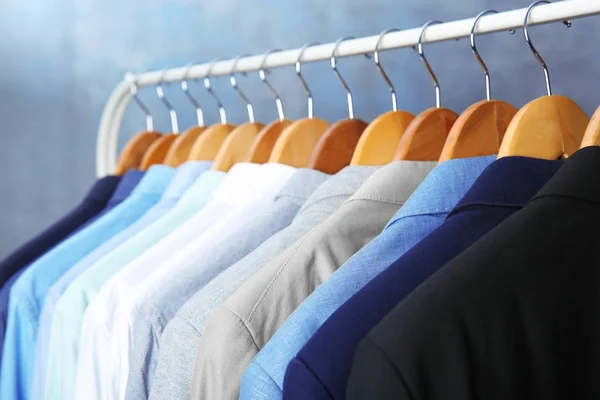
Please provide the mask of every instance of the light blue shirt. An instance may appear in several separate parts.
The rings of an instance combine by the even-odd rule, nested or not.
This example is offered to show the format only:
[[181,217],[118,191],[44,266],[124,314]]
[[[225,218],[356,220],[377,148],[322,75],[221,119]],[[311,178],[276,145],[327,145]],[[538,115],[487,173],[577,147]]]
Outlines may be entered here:
[[285,372],[289,362],[307,342],[332,313],[372,279],[426,236],[442,224],[447,215],[464,195],[484,169],[495,160],[496,156],[450,160],[439,165],[430,173],[405,204],[388,223],[384,231],[353,256],[303,302],[255,357],[244,373],[241,385],[240,400],[273,399],[281,399]]
[[40,313],[46,294],[50,287],[57,282],[64,273],[99,246],[134,223],[158,202],[174,174],[174,168],[157,165],[151,167],[127,199],[93,223],[81,230],[58,245],[31,264],[13,285],[10,292],[8,316],[0,376],[0,399],[30,399],[32,379]]
[[179,167],[158,203],[154,206],[136,222],[110,239],[86,256],[61,277],[49,290],[45,298],[40,318],[36,350],[34,374],[32,388],[32,400],[42,400],[45,386],[46,370],[52,318],[56,303],[62,294],[78,276],[106,255],[174,207],[179,199],[196,179],[204,172],[211,168],[212,162],[199,161],[185,163]]

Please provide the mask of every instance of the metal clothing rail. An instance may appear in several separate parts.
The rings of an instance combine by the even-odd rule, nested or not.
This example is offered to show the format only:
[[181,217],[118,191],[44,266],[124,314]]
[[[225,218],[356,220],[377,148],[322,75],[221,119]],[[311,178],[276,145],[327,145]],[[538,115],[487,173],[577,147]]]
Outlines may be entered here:
[[[130,91],[133,75],[127,73],[124,80],[115,88],[108,101],[103,112],[98,132],[96,162],[97,175],[101,177],[111,173],[116,166],[118,138],[121,123],[127,107],[132,98]],[[532,10],[529,19],[530,26],[600,14],[600,0],[566,0],[539,6]],[[207,64],[142,73],[135,76],[138,87],[154,85],[161,81],[165,83],[181,81],[186,73],[189,80],[205,78],[211,64]],[[528,8],[487,15],[479,21],[476,32],[478,35],[521,28]],[[437,42],[469,37],[475,18],[471,18],[430,26],[424,34],[423,43]],[[336,53],[336,58],[372,53],[380,36],[376,35],[344,41],[340,44]],[[421,27],[407,30],[392,32],[384,36],[379,47],[381,51],[417,45]],[[270,54],[264,65],[265,69],[294,65],[302,49],[295,49]],[[308,47],[302,57],[302,62],[306,63],[329,60],[334,47],[334,43]],[[236,67],[237,72],[258,71],[261,66],[263,55],[239,58]],[[226,75],[230,73],[234,63],[233,59],[213,63],[210,76]]]

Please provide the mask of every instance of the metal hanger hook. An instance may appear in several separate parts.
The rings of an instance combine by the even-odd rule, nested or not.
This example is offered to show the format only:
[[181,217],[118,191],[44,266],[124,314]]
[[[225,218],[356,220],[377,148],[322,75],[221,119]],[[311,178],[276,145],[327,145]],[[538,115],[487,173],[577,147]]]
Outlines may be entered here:
[[163,102],[167,108],[169,112],[171,123],[171,127],[172,133],[179,133],[178,120],[176,111],[172,105],[167,99],[164,92],[163,84],[165,75],[167,71],[166,67],[162,72],[158,82],[156,86],[156,91],[159,98]]
[[[348,110],[349,118],[353,120],[354,116],[353,97],[350,89],[346,82],[339,72],[337,65],[336,53],[339,47],[342,42],[347,40],[356,39],[353,37],[344,37],[336,41],[332,53],[330,57],[330,63],[331,67],[342,85],[346,93],[347,100],[348,106]],[[365,54],[365,57],[369,58],[369,54]]]
[[137,76],[132,74],[133,78],[132,77],[132,82],[130,86],[130,93],[137,105],[138,105],[145,115],[146,121],[146,130],[150,132],[154,130],[154,124],[153,118],[149,110],[145,105],[140,99],[137,94],[138,89],[137,80]]
[[264,54],[259,71],[259,76],[261,80],[267,87],[269,91],[273,96],[276,104],[279,121],[283,121],[285,117],[284,113],[281,99],[279,95],[274,88],[268,81],[266,77],[268,70],[265,69],[265,65],[268,57],[271,53],[282,51],[281,49],[270,49]]
[[248,98],[241,90],[238,86],[237,81],[235,77],[235,73],[237,72],[237,65],[241,57],[246,57],[250,55],[244,54],[238,56],[234,59],[230,73],[230,83],[233,88],[244,102],[246,106],[248,114],[248,118],[250,123],[254,123],[255,121],[253,106],[252,105]]
[[189,89],[188,80],[188,76],[190,69],[194,64],[190,63],[185,67],[181,82],[181,87],[183,91],[187,98],[188,98],[195,108],[197,117],[197,122],[198,126],[204,126],[204,114],[202,109],[199,103],[192,95]]
[[499,13],[495,10],[490,10],[486,10],[480,13],[476,16],[475,20],[470,32],[470,43],[472,51],[476,58],[484,73],[485,78],[486,94],[486,100],[489,101],[491,100],[491,87],[489,71],[486,65],[482,59],[476,47],[475,42],[475,31],[478,24],[481,18],[486,15],[490,14],[494,14]]
[[[546,91],[548,96],[552,95],[551,85],[550,80],[549,71],[546,64],[539,54],[536,49],[533,45],[529,35],[528,29],[529,17],[532,10],[537,6],[544,3],[547,4],[552,3],[547,0],[540,0],[531,4],[528,9],[525,16],[523,24],[523,30],[525,39],[531,50],[534,55],[543,68],[546,85]],[[571,26],[571,22],[567,20],[563,21],[563,23],[567,28]]]
[[320,43],[312,42],[314,43],[309,43],[304,45],[300,50],[298,57],[295,64],[295,69],[297,76],[300,80],[301,84],[307,95],[308,107],[308,118],[311,119],[313,118],[313,98],[312,93],[307,84],[301,73],[301,66],[302,58],[306,49],[313,46],[320,45]]
[[431,25],[437,24],[441,24],[442,21],[435,20],[433,21],[429,21],[424,24],[421,30],[418,41],[417,48],[418,53],[426,68],[428,73],[434,84],[436,95],[436,108],[441,108],[441,92],[439,83],[436,76],[433,71],[429,63],[424,55],[422,42],[424,34],[427,28]]
[[211,61],[209,65],[208,70],[205,75],[203,79],[203,83],[205,88],[214,99],[217,105],[220,117],[220,124],[226,124],[227,120],[226,111],[220,99],[214,91],[213,91],[210,79],[210,76],[215,63],[222,58],[216,58]]
[[389,33],[399,31],[399,29],[392,28],[384,31],[380,34],[376,44],[375,49],[373,53],[373,58],[376,66],[378,70],[387,84],[389,88],[391,94],[392,100],[392,110],[397,112],[397,98],[395,88],[392,82],[386,73],[381,65],[380,60],[380,55],[379,48],[381,44],[383,37]]

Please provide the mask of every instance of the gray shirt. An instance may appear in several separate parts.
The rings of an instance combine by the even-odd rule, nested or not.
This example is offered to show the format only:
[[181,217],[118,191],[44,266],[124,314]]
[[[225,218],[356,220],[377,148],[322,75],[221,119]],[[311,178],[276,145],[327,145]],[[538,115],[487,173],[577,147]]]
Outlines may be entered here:
[[150,399],[189,399],[190,391],[198,344],[204,328],[204,324],[212,312],[240,287],[246,280],[295,241],[336,210],[351,195],[357,190],[367,177],[375,171],[377,167],[347,167],[318,186],[324,179],[324,174],[311,170],[301,170],[302,174],[295,174],[282,191],[277,200],[296,210],[300,209],[291,224],[269,239],[243,259],[224,271],[196,293],[177,313],[167,326],[160,340],[160,355],[150,394]]
[[385,225],[409,197],[436,163],[402,161],[389,164],[370,176],[356,193],[351,197],[334,213],[261,269],[247,281],[215,311],[207,322],[199,346],[192,386],[191,399],[206,399],[233,400],[238,398],[241,378],[248,364],[294,310],[324,281],[351,256],[382,231]]

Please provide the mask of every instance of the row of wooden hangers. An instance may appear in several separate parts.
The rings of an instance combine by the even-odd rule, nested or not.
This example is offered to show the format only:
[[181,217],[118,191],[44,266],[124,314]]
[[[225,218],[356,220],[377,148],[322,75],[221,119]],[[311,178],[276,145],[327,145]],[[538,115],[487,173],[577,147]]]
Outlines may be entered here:
[[[255,121],[252,105],[240,89],[235,78],[237,58],[233,65],[230,77],[231,85],[246,104],[249,121],[238,126],[227,123],[225,109],[210,85],[210,67],[203,85],[216,100],[221,118],[220,123],[206,127],[203,123],[202,110],[189,92],[186,72],[182,80],[182,88],[197,110],[198,124],[178,135],[176,112],[164,96],[161,83],[157,84],[157,93],[170,111],[173,133],[164,135],[152,130],[152,126],[129,141],[121,155],[115,173],[122,174],[133,167],[145,170],[154,164],[163,164],[175,167],[192,160],[212,160],[214,170],[227,171],[236,163],[245,161],[257,163],[276,162],[300,168],[306,167],[332,174],[349,165],[384,165],[395,160],[436,161],[496,154],[500,157],[511,156],[524,156],[550,160],[566,158],[581,147],[600,144],[600,107],[590,121],[581,108],[572,99],[552,93],[547,66],[531,42],[527,28],[530,12],[535,6],[549,1],[541,0],[532,4],[527,11],[523,25],[525,39],[544,72],[547,94],[528,103],[519,110],[504,101],[491,99],[489,73],[475,46],[475,31],[480,18],[496,11],[486,10],[477,16],[471,30],[471,48],[485,75],[486,99],[470,106],[460,115],[451,110],[441,107],[439,83],[424,55],[422,41],[426,28],[441,21],[430,21],[423,26],[416,49],[434,84],[436,93],[436,106],[416,115],[397,109],[395,88],[380,64],[379,49],[382,38],[392,30],[385,30],[380,36],[373,53],[375,64],[390,89],[392,97],[392,110],[381,115],[370,123],[354,118],[351,92],[337,69],[336,52],[340,43],[350,38],[338,39],[330,59],[331,66],[347,94],[349,118],[332,124],[314,116],[312,95],[301,73],[301,62],[305,49],[315,44],[303,46],[296,63],[296,72],[308,97],[308,117],[294,121],[285,118],[280,97],[267,80],[264,64],[271,51],[265,53],[259,75],[275,99],[279,118],[266,126]],[[131,93],[149,118],[149,113],[137,97],[135,81]]]

